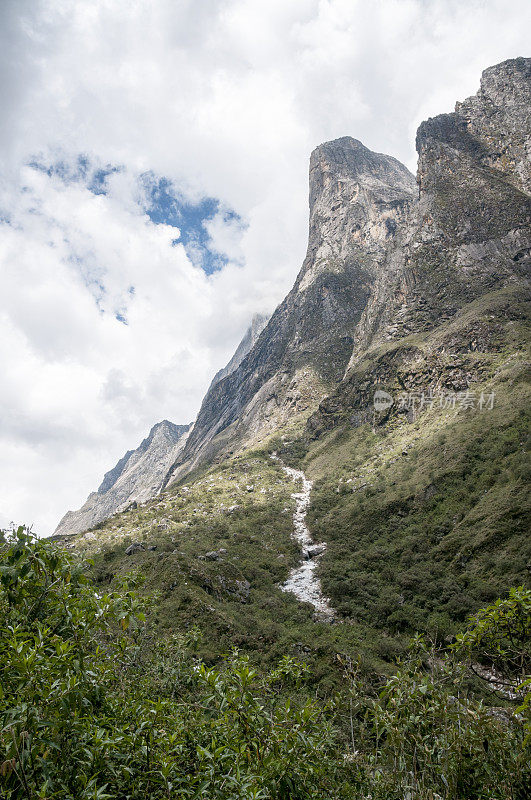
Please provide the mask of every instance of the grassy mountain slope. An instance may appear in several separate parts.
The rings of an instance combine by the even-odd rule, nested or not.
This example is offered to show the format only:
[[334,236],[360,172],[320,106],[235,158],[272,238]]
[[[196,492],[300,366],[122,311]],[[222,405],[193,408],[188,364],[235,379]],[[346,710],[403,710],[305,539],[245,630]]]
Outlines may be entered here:
[[[133,567],[146,575],[145,590],[158,593],[157,616],[161,631],[178,631],[198,625],[206,632],[201,654],[212,661],[235,645],[249,651],[259,664],[271,664],[284,652],[305,657],[323,690],[339,679],[341,653],[362,658],[366,673],[386,671],[386,664],[402,654],[410,634],[417,629],[439,639],[454,632],[468,614],[527,579],[531,557],[527,495],[529,403],[524,342],[526,331],[515,293],[501,292],[463,311],[461,319],[416,339],[416,351],[431,353],[434,341],[455,338],[498,311],[497,350],[466,352],[467,369],[482,378],[468,390],[477,398],[494,393],[493,408],[478,408],[423,409],[413,418],[395,409],[386,419],[352,423],[352,406],[336,419],[334,428],[312,441],[301,421],[256,449],[198,473],[142,508],[113,517],[92,534],[76,537],[76,546],[95,559],[94,573],[103,586]],[[334,625],[314,621],[312,610],[278,588],[300,556],[291,538],[294,485],[268,455],[276,448],[287,463],[302,467],[315,482],[308,522],[316,540],[329,542],[320,566],[324,590],[339,613]],[[124,549],[133,541],[157,547],[127,556]],[[418,387],[431,362],[416,356]],[[385,362],[401,348],[395,344],[380,353]],[[385,386],[394,394],[401,390],[400,371],[394,384]],[[226,549],[212,562],[205,554]],[[455,360],[447,366],[454,378],[458,367]],[[377,362],[370,360],[365,367],[370,372]]]
[[[208,661],[214,661],[235,646],[250,652],[256,662],[266,666],[273,664],[285,653],[304,658],[311,668],[314,681],[324,689],[336,685],[343,671],[336,655],[343,653],[365,653],[365,671],[386,669],[372,648],[376,640],[366,625],[353,625],[346,621],[333,625],[315,621],[312,608],[301,603],[278,587],[301,556],[290,537],[294,501],[291,495],[296,488],[264,448],[230,460],[169,491],[139,509],[116,515],[92,532],[70,538],[67,543],[93,562],[92,571],[102,588],[112,585],[117,577],[134,569],[145,577],[143,591],[156,594],[156,621],[161,633],[178,632],[198,626],[204,634],[200,652]],[[147,548],[126,556],[125,551],[132,542],[142,543]],[[215,561],[206,554],[224,550]]]
[[[401,653],[414,630],[444,641],[472,611],[529,579],[528,433],[529,429],[529,292],[526,278],[531,264],[530,204],[522,136],[528,127],[531,59],[517,59],[485,71],[479,93],[449,113],[428,121],[419,128],[418,202],[407,170],[389,157],[374,154],[349,137],[316,148],[310,170],[310,231],[308,255],[295,285],[238,368],[210,389],[177,471],[161,496],[133,511],[113,517],[95,532],[75,537],[72,545],[94,558],[94,574],[104,586],[133,566],[145,574],[147,591],[157,592],[156,615],[161,630],[182,630],[198,624],[206,633],[202,654],[211,661],[234,645],[246,649],[264,665],[283,653],[303,655],[322,688],[334,685],[343,655],[362,658],[366,672],[381,672]],[[338,612],[333,625],[314,620],[311,609],[278,588],[301,556],[291,539],[294,484],[269,457],[272,449],[315,481],[308,521],[316,541],[327,541],[328,548],[319,564],[323,587]],[[393,396],[393,405],[375,410],[373,399],[378,388]],[[143,545],[130,556],[125,551],[133,541]]]

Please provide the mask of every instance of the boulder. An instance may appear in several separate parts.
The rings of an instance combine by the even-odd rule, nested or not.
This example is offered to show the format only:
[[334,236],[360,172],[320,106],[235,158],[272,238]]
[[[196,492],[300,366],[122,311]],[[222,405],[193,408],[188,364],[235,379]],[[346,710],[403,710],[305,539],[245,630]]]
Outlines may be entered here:
[[321,543],[317,544],[311,545],[306,548],[306,551],[308,558],[313,558],[318,556],[324,553],[326,549],[326,543]]
[[125,554],[129,556],[136,553],[140,551],[145,551],[145,548],[143,544],[139,542],[134,542],[125,550]]

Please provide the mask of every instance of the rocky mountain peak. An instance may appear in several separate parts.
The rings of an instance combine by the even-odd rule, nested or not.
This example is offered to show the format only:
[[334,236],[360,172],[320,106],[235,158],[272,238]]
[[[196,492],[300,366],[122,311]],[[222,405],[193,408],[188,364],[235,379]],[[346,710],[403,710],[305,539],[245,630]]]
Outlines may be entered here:
[[310,210],[308,251],[300,278],[300,288],[305,290],[323,269],[337,269],[337,262],[346,258],[359,257],[366,262],[366,255],[380,260],[388,244],[417,192],[415,179],[408,169],[393,157],[371,151],[358,140],[351,137],[343,137],[318,146],[311,154],[309,177],[309,200]]
[[[518,58],[485,70],[478,94],[456,104],[454,112],[442,114],[421,123],[417,133],[419,201],[411,204],[402,226],[386,254],[386,258],[354,336],[355,343],[349,367],[336,395],[324,401],[318,424],[333,410],[366,402],[360,386],[372,387],[410,362],[421,372],[422,355],[407,337],[425,335],[456,322],[470,305],[499,292],[525,291],[531,268],[531,205],[528,188],[531,163],[531,59]],[[431,360],[458,358],[451,355],[453,348],[475,347],[486,325],[471,312],[463,341],[456,335],[450,344],[432,344]],[[393,341],[393,366],[377,367],[375,353],[388,350]],[[453,381],[462,387],[469,385],[471,372],[455,368]],[[431,381],[439,380],[444,367],[431,365]],[[360,379],[360,365],[372,363],[373,373]],[[367,414],[372,412],[368,401]]]
[[356,139],[344,137],[321,145],[313,151],[310,162],[309,187],[310,218],[307,255],[292,290],[276,310],[247,354],[240,360],[237,352],[234,357],[240,363],[212,384],[204,400],[195,425],[185,447],[166,477],[166,483],[172,483],[198,464],[256,440],[286,421],[316,405],[342,378],[352,351],[354,331],[369,298],[372,286],[385,260],[386,253],[417,195],[415,179],[405,166],[392,157],[372,152]]
[[148,445],[152,443],[155,439],[170,439],[175,442],[179,440],[183,434],[187,431],[190,426],[188,425],[177,425],[168,420],[163,420],[160,422],[155,424],[151,429],[146,439],[141,446],[145,444]]
[[356,181],[363,186],[369,188],[376,193],[380,191],[383,198],[388,199],[391,194],[400,199],[404,193],[409,194],[414,184],[414,177],[405,166],[392,156],[373,152],[360,141],[350,136],[346,136],[322,144],[314,149],[310,157],[309,180],[309,195],[310,215],[314,212],[316,204],[325,197],[332,197],[343,188],[343,182]]
[[531,191],[531,58],[517,58],[486,69],[482,74],[481,85],[476,95],[456,104],[454,112],[437,116],[422,123],[418,129],[416,143],[419,156],[419,181],[421,192],[430,188],[430,178],[437,179],[436,162],[440,162],[448,170],[447,179],[454,175],[450,162],[459,163],[467,169],[483,169],[484,179],[493,178],[508,180],[519,190],[527,193]]
[[258,339],[262,331],[265,327],[271,315],[255,313],[245,334],[238,346],[234,354],[226,366],[217,372],[212,382],[211,386],[230,374],[237,368]]
[[164,475],[183,447],[188,433],[191,429],[191,425],[177,425],[167,420],[163,420],[152,427],[148,435],[135,450],[128,451],[118,462],[114,468],[105,473],[103,480],[97,491],[90,494],[83,506],[78,511],[68,511],[60,521],[54,534],[68,534],[86,531],[134,502],[143,502],[154,496],[160,489]]
[[[427,120],[418,128],[417,143],[419,158],[417,179],[394,157],[374,152],[350,136],[321,144],[311,154],[309,174],[309,230],[307,254],[293,288],[268,320],[256,318],[227,367],[216,375],[203,401],[193,430],[165,451],[160,463],[167,465],[160,488],[180,479],[201,464],[210,463],[257,443],[299,417],[307,419],[321,405],[313,429],[331,424],[336,412],[349,406],[371,410],[370,401],[360,390],[359,370],[378,349],[402,364],[421,357],[410,336],[425,336],[456,319],[468,305],[491,292],[518,286],[530,268],[531,251],[529,185],[531,59],[519,58],[485,70],[478,94],[456,105],[456,111]],[[107,494],[125,480],[135,462],[146,463],[156,448],[150,444],[142,457],[144,444],[126,455],[103,481]],[[363,385],[371,387],[398,368],[387,362],[383,371],[375,368]],[[431,342],[435,362],[448,345]],[[455,385],[468,386],[465,370]]]

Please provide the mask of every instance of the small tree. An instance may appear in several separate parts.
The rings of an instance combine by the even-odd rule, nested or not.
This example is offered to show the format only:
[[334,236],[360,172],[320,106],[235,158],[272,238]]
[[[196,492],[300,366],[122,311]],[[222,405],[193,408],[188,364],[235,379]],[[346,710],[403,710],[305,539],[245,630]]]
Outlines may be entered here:
[[503,698],[509,698],[521,702],[516,712],[524,716],[529,738],[531,734],[531,591],[521,587],[511,589],[507,598],[498,600],[473,615],[466,630],[456,638],[453,650],[461,658],[466,659],[469,667],[474,673],[487,682],[493,691]]

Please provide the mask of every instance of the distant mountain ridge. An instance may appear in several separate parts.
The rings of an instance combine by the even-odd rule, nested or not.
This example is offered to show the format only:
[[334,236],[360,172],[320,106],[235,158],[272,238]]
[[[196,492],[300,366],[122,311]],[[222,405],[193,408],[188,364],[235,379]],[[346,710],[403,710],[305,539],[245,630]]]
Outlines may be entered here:
[[163,478],[168,468],[178,455],[184,444],[192,425],[176,425],[167,419],[153,426],[149,434],[135,450],[128,451],[118,462],[115,467],[106,473],[97,491],[90,494],[83,506],[77,511],[68,511],[58,524],[54,535],[79,533],[87,530],[135,502],[142,503],[154,496],[160,490]]
[[257,314],[253,315],[250,325],[232,357],[226,366],[217,372],[212,381],[210,388],[236,370],[250,350],[253,348],[261,333],[269,321],[271,315]]
[[[257,316],[228,365],[214,376],[193,426],[176,446],[167,448],[156,469],[156,491],[176,483],[199,466],[207,466],[256,445],[298,421],[312,439],[348,417],[360,424],[375,419],[372,401],[375,387],[385,385],[394,391],[413,391],[421,380],[428,391],[465,390],[486,375],[484,368],[463,353],[494,348],[496,324],[485,314],[488,303],[500,304],[498,292],[527,291],[531,262],[530,144],[531,116],[531,59],[517,58],[484,70],[478,94],[456,105],[456,111],[427,120],[419,126],[416,142],[419,158],[416,178],[393,157],[373,152],[349,135],[321,145],[311,153],[309,173],[309,229],[307,253],[293,288],[269,319]],[[111,498],[137,451],[127,454],[105,478],[99,492]],[[509,293],[505,297],[504,319],[513,312]],[[65,516],[58,529],[65,532],[73,517]],[[85,513],[83,525],[93,517]]]
[[[143,440],[137,449],[127,451],[114,467],[105,474],[102,482],[97,491],[90,494],[83,506],[76,511],[68,511],[60,521],[54,533],[56,535],[79,533],[87,530],[103,521],[113,514],[125,509],[134,502],[142,503],[154,497],[160,490],[169,471],[179,456],[193,425],[177,425],[167,420],[154,425],[147,437]],[[269,315],[255,314],[245,334],[227,365],[216,374],[211,384],[211,388],[218,382],[235,371],[256,342],[269,319]]]

